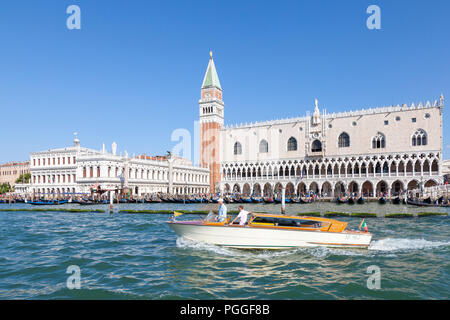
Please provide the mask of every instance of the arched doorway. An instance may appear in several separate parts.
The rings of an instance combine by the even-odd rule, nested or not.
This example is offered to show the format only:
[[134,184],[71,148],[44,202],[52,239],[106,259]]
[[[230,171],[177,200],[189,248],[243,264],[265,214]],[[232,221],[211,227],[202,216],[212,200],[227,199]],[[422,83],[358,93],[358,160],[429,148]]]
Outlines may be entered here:
[[359,190],[359,188],[358,184],[354,181],[350,182],[348,189],[349,193],[354,194],[358,194]]
[[309,187],[309,191],[314,192],[316,195],[319,192],[319,188],[317,183],[316,182],[312,182]]
[[245,183],[242,189],[242,195],[246,197],[250,196],[251,193],[250,186],[248,183]]
[[404,191],[404,187],[402,182],[398,180],[397,180],[393,182],[391,188],[391,195],[396,196],[398,196],[400,194]]
[[374,192],[373,191],[373,186],[371,182],[369,181],[365,181],[362,185],[362,194],[367,197],[372,197]]
[[377,196],[380,196],[382,194],[383,196],[386,195],[386,194],[388,190],[388,186],[386,182],[384,181],[379,181],[377,184],[376,188],[376,192]]
[[335,187],[335,191],[334,196],[336,197],[340,197],[345,195],[346,191],[345,184],[342,182],[340,181],[336,183]]
[[266,183],[264,186],[263,193],[264,197],[272,197],[273,195],[272,187],[270,183]]
[[322,186],[322,191],[321,189],[322,195],[322,196],[326,197],[330,197],[331,196],[332,188],[331,184],[328,182],[324,182]]
[[419,185],[417,181],[415,180],[411,180],[407,185],[407,190],[411,190],[418,189],[419,187]]
[[435,181],[431,179],[427,181],[426,182],[424,186],[425,187],[432,187],[437,185],[436,181]]
[[261,187],[257,182],[253,187],[253,196],[256,197],[260,197],[261,195]]
[[306,187],[305,183],[301,182],[300,182],[297,187],[297,195],[303,195],[303,197],[306,193]]
[[294,186],[290,181],[286,186],[285,194],[287,198],[289,198],[295,195],[295,190]]
[[277,183],[274,188],[274,194],[275,198],[281,198],[282,194],[282,187],[281,183]]

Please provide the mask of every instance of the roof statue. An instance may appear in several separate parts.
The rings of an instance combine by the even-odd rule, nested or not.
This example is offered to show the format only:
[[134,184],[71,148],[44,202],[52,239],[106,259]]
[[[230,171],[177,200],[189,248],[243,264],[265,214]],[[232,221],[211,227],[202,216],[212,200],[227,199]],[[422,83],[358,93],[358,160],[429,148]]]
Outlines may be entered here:
[[318,106],[318,101],[316,97],[315,101],[315,105],[314,112],[312,118],[312,125],[315,125],[313,126],[320,124],[321,120],[320,113]]

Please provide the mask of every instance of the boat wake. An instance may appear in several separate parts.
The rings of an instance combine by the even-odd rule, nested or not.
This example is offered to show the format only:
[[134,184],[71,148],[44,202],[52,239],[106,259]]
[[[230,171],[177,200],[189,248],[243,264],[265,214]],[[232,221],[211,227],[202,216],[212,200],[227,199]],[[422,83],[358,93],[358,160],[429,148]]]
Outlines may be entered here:
[[442,241],[433,241],[422,239],[392,238],[387,238],[373,241],[368,249],[346,249],[326,247],[309,247],[284,250],[243,250],[223,247],[211,244],[194,241],[179,237],[176,242],[178,248],[183,248],[202,251],[208,251],[218,255],[229,256],[235,256],[250,257],[262,259],[271,259],[275,257],[280,257],[293,255],[301,253],[305,253],[313,256],[317,258],[324,258],[328,256],[371,256],[378,253],[394,253],[399,252],[420,250],[424,249],[450,246],[450,242]]
[[177,248],[190,249],[204,251],[208,251],[212,252],[216,254],[225,255],[233,255],[234,257],[235,253],[234,250],[227,248],[214,245],[201,242],[198,242],[187,239],[182,237],[178,237],[176,241]]
[[423,239],[416,239],[394,238],[387,238],[385,239],[377,240],[373,241],[369,247],[369,251],[384,251],[390,252],[407,251],[439,247],[444,246],[450,246],[450,242],[440,241],[431,241]]

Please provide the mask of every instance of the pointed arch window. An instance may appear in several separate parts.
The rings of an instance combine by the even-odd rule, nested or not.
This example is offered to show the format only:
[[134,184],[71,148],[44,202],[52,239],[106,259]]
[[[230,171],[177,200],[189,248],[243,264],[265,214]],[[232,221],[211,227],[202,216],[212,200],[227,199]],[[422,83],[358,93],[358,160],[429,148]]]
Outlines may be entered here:
[[378,132],[376,136],[372,139],[372,148],[374,149],[385,148],[386,143],[385,141],[385,137],[383,133]]
[[288,140],[287,146],[287,150],[290,151],[296,151],[297,149],[297,141],[294,137],[290,137]]
[[349,147],[350,145],[350,139],[349,135],[345,132],[344,132],[340,134],[338,138],[338,144],[339,148]]
[[240,143],[241,142],[236,142],[234,145],[234,155],[238,155],[242,154],[242,147]]
[[267,141],[263,139],[263,141],[262,139],[259,145],[259,152],[262,153],[268,153],[268,143]]
[[427,136],[426,132],[422,129],[419,129],[413,134],[412,139],[412,146],[416,146],[427,145]]
[[312,146],[311,151],[314,152],[321,152],[322,150],[322,143],[318,140],[314,140],[312,144]]

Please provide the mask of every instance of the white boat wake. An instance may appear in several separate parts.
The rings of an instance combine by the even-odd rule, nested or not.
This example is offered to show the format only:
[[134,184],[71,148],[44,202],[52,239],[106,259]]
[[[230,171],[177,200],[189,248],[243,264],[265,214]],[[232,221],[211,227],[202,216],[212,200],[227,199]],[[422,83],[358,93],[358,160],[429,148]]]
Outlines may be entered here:
[[218,255],[229,256],[241,256],[265,259],[271,259],[275,257],[280,257],[292,255],[300,253],[307,253],[317,258],[322,258],[331,255],[360,256],[370,256],[379,253],[394,253],[399,252],[420,250],[441,247],[450,246],[450,241],[432,241],[424,239],[391,238],[387,238],[373,241],[367,250],[363,249],[345,249],[322,247],[314,247],[291,249],[286,250],[262,251],[251,251],[228,248],[210,244],[194,241],[179,237],[176,242],[177,247],[203,251],[208,251]]
[[385,251],[389,252],[406,251],[416,250],[423,249],[439,247],[444,246],[449,246],[450,242],[446,241],[431,241],[423,239],[415,239],[393,238],[385,238],[387,239],[374,240],[369,247],[369,251]]

